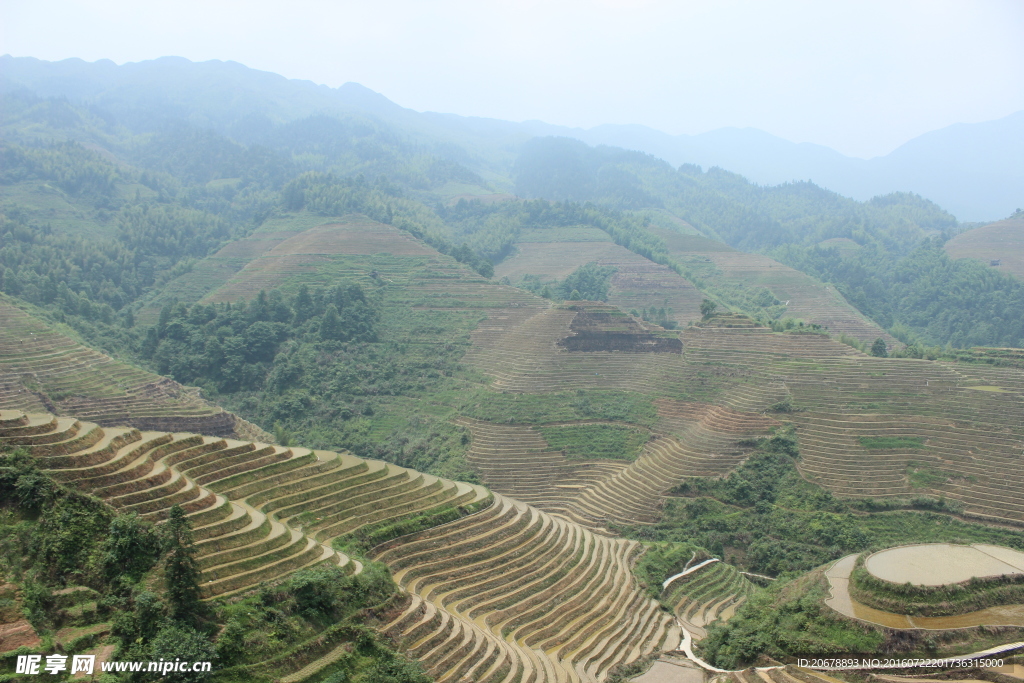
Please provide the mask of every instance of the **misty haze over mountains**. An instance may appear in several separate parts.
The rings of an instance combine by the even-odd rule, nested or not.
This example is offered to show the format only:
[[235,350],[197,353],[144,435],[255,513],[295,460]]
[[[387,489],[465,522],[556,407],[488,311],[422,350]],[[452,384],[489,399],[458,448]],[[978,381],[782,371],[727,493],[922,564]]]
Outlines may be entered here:
[[809,143],[793,143],[757,129],[725,128],[698,135],[672,136],[640,126],[601,126],[585,131],[577,130],[560,132],[591,144],[603,144],[640,150],[660,157],[677,166],[684,163],[721,167],[743,175],[755,183],[772,185],[794,180],[810,180],[820,186],[861,201],[895,191],[912,191],[932,200],[963,221],[986,221],[1010,214],[1024,202],[1024,112],[1018,112],[1002,119],[974,124],[957,124],[916,137],[887,155],[867,160],[848,157],[830,148]]
[[[318,113],[366,114],[420,133],[437,143],[440,152],[483,172],[497,163],[512,163],[520,145],[535,136],[566,136],[594,145],[607,145],[646,152],[677,166],[686,163],[720,167],[741,174],[756,183],[772,185],[802,179],[859,200],[896,191],[913,191],[939,204],[962,221],[992,221],[1008,215],[1024,203],[1024,111],[983,123],[953,125],[912,139],[886,156],[866,160],[847,157],[828,147],[807,143],[793,143],[757,129],[725,128],[697,135],[671,135],[639,125],[604,125],[586,130],[530,121],[522,123],[409,110],[360,85],[350,82],[336,89],[249,68],[234,62],[211,61],[196,63],[183,58],[169,57],[119,66],[105,59],[91,64],[76,58],[55,62],[0,56],[0,93],[26,89],[42,97],[62,97],[115,115],[119,122],[141,133],[181,119],[197,127],[211,128],[246,143],[274,124]],[[469,143],[486,154],[474,158]]]

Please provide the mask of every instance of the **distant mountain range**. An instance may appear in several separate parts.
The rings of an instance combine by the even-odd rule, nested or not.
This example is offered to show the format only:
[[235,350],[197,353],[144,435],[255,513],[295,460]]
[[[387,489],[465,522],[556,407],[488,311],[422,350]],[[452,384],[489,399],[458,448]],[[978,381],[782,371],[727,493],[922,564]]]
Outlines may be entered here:
[[691,162],[705,167],[718,166],[740,174],[757,183],[774,185],[793,180],[812,180],[815,184],[862,201],[892,191],[913,191],[937,203],[963,221],[988,221],[1011,214],[1024,204],[1024,110],[998,120],[974,124],[957,124],[916,137],[889,154],[869,160],[848,157],[828,147],[807,143],[794,143],[756,129],[725,128],[698,135],[673,136],[641,126],[604,125],[587,130],[561,129],[557,132],[593,144],[602,144],[644,151],[677,165]]
[[152,130],[168,122],[184,120],[197,127],[211,128],[245,142],[270,125],[320,113],[343,113],[374,117],[415,132],[450,150],[453,158],[482,170],[512,164],[519,146],[534,136],[566,136],[594,145],[607,145],[646,152],[677,166],[686,163],[707,167],[718,166],[740,174],[759,184],[776,184],[803,179],[859,200],[896,191],[913,191],[939,204],[965,222],[987,222],[1007,216],[1024,203],[1024,111],[993,121],[974,124],[957,124],[916,137],[886,156],[865,160],[848,157],[828,147],[807,143],[796,144],[756,129],[725,128],[698,135],[673,136],[641,125],[604,125],[586,130],[530,121],[522,123],[409,110],[354,82],[333,88],[251,69],[235,62],[194,62],[174,56],[119,66],[106,59],[91,63],[76,59],[55,62],[0,56],[0,94],[25,88],[42,97],[60,97],[115,114],[119,122],[138,131]]

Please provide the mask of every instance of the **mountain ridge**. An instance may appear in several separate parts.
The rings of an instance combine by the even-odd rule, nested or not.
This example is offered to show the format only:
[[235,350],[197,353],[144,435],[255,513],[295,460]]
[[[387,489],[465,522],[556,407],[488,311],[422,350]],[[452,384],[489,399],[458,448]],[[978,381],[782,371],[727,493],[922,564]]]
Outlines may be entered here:
[[[166,121],[176,117],[238,137],[243,124],[280,123],[311,115],[335,112],[362,114],[410,126],[442,142],[481,149],[492,163],[507,164],[513,159],[509,150],[536,136],[565,136],[594,145],[616,146],[652,154],[676,166],[686,163],[726,168],[763,185],[810,179],[835,192],[861,200],[895,191],[915,192],[940,204],[963,221],[992,221],[1011,213],[1023,202],[1024,170],[1016,161],[1024,154],[1024,111],[984,123],[959,123],[915,137],[886,155],[866,160],[846,156],[826,146],[810,143],[795,143],[754,128],[722,128],[695,135],[672,135],[638,124],[605,124],[588,129],[556,125],[534,120],[521,122],[437,112],[417,112],[357,83],[349,82],[335,88],[247,67],[237,62],[214,60],[194,62],[181,57],[167,57],[119,65],[105,59],[90,63],[76,58],[56,62],[6,55],[0,58],[0,93],[25,88],[44,96],[63,97],[136,114],[122,119],[140,126],[144,120]],[[127,99],[123,94],[128,88],[145,90],[144,75],[161,74],[159,89],[180,89],[147,104],[145,95]],[[195,107],[197,97],[213,94],[213,106]]]

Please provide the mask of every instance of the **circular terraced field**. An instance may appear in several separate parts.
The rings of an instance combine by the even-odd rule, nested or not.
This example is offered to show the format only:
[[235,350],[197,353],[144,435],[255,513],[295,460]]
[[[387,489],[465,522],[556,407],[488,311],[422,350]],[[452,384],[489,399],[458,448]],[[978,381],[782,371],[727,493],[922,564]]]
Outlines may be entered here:
[[975,577],[990,577],[1024,573],[1024,553],[1008,548],[983,544],[970,545],[934,544],[924,544],[892,548],[870,555],[865,562],[866,569],[877,578],[896,583],[910,582],[915,585],[936,586],[963,582]]

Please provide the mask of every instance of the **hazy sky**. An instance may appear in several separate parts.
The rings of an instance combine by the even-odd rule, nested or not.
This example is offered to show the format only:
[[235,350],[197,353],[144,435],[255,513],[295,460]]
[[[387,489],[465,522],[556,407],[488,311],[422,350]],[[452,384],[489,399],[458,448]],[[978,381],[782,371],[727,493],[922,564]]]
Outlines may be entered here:
[[221,59],[333,86],[354,80],[412,109],[589,127],[603,123],[640,123],[671,133],[696,133],[727,126],[756,127],[794,141],[824,144],[856,157],[882,155],[916,135],[954,123],[991,120],[1024,108],[1024,0],[855,0],[698,1],[624,0],[374,0],[348,1],[184,0],[0,0],[0,52],[51,60],[108,58],[120,63],[176,54],[194,60]]

